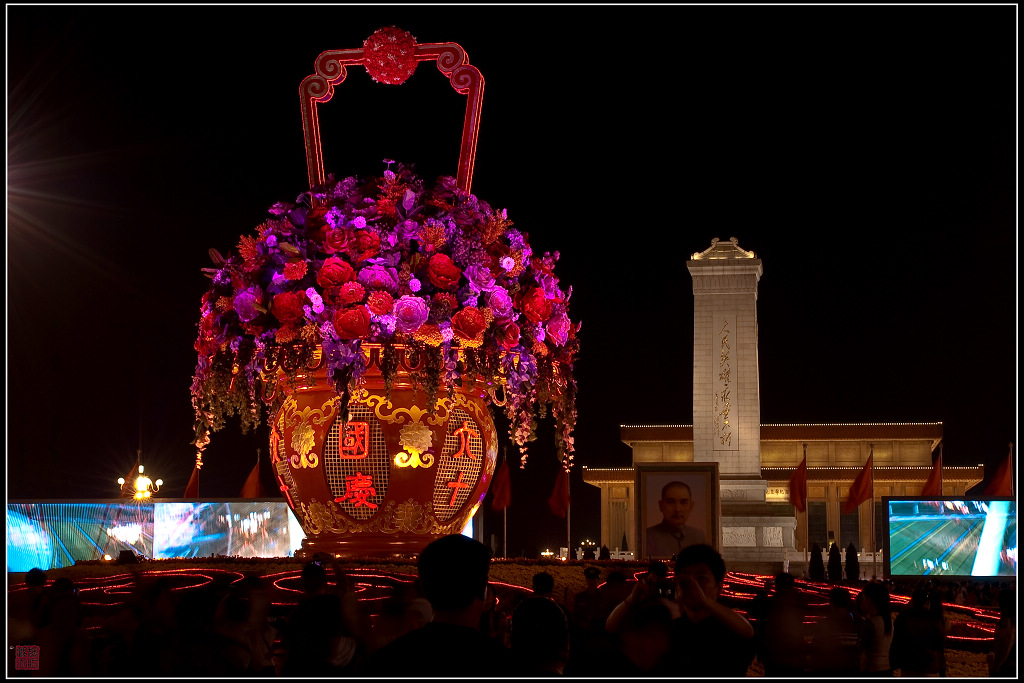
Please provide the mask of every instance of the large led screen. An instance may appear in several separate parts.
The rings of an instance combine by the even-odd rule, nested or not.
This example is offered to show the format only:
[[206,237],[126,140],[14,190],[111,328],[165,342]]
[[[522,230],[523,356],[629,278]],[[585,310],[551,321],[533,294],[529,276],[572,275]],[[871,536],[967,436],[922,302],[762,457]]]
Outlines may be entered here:
[[1015,501],[1007,499],[971,499],[944,498],[883,498],[888,512],[888,528],[885,536],[886,544],[887,569],[891,577],[930,576],[981,577],[1008,577],[1017,575],[1017,538]]
[[84,502],[80,503],[7,503],[6,535],[7,572],[21,572],[36,567],[44,569],[57,568],[73,565],[76,561],[100,559],[106,554],[117,557],[122,550],[131,550],[137,554],[149,557],[153,556],[154,528],[154,503],[135,503]]
[[107,555],[116,558],[123,549],[154,559],[202,557],[213,555],[249,557],[292,557],[304,538],[300,525],[284,501],[232,501],[117,502],[101,501],[74,503],[39,503],[17,502],[7,504],[7,572],[24,572],[34,567],[48,569],[69,566],[78,561],[98,560]]
[[154,532],[154,559],[205,557],[216,555],[251,557],[277,557],[292,556],[304,537],[287,504],[280,502],[241,501],[237,502],[190,502],[160,503],[156,505]]

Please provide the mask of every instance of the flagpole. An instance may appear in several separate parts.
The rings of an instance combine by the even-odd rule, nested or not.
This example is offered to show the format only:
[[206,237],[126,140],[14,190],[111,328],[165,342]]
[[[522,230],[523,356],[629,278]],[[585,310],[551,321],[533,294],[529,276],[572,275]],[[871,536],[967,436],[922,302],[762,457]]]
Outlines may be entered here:
[[874,526],[875,516],[874,511],[875,507],[873,481],[873,444],[869,444],[869,458],[871,465],[869,473],[870,479],[871,502],[870,515],[870,533],[871,547],[873,559],[873,576],[877,576],[878,570],[878,562],[875,539],[875,530]]
[[[809,576],[808,548],[809,542],[809,506],[807,498],[806,484],[805,482],[804,499],[803,497],[804,509],[803,513],[804,519],[805,534],[804,553],[804,567],[805,577]],[[807,444],[803,443],[803,450],[804,464],[806,464],[806,454]]]
[[[571,549],[570,519],[571,509],[571,496],[567,495],[566,507],[567,533],[567,560]],[[570,494],[570,483],[569,472],[566,470],[565,477],[565,485],[567,494]],[[564,468],[564,464],[560,462],[560,467]]]
[[939,492],[940,496],[943,495],[943,474],[942,470],[943,466],[943,445],[940,441],[939,447],[940,451],[939,456]]
[[503,543],[503,556],[506,560],[508,558],[507,551],[507,506],[503,509],[504,520]]

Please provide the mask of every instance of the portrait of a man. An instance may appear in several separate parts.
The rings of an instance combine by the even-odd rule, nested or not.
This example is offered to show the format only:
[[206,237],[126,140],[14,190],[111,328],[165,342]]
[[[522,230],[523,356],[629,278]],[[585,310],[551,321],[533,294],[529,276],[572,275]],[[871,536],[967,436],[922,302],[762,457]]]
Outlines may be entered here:
[[662,516],[661,522],[646,528],[644,553],[652,557],[671,557],[687,546],[708,543],[703,530],[686,524],[694,509],[694,500],[690,486],[682,481],[670,481],[662,487],[658,508]]

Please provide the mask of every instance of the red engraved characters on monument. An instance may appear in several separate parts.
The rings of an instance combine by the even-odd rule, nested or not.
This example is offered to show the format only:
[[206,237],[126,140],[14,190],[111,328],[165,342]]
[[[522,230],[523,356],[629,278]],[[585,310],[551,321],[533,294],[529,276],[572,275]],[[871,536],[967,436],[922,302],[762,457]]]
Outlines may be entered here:
[[458,451],[452,454],[452,458],[459,458],[465,455],[472,459],[477,459],[470,449],[470,437],[480,438],[480,433],[472,429],[469,425],[468,421],[463,421],[462,426],[452,433],[459,437],[460,443]]
[[363,474],[357,471],[355,475],[346,477],[347,484],[345,495],[334,499],[336,503],[340,503],[350,499],[354,507],[358,507],[364,505],[370,509],[376,509],[378,505],[367,500],[371,497],[376,497],[377,493],[373,485],[372,476]]
[[340,449],[340,459],[365,459],[369,453],[369,424],[365,422],[348,422],[345,427],[344,434]]

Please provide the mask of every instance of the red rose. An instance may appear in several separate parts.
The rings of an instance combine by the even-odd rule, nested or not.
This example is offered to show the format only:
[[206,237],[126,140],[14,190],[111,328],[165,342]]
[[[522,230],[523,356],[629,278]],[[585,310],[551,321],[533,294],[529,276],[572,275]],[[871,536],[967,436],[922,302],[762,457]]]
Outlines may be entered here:
[[380,239],[378,234],[371,230],[361,230],[356,233],[354,243],[350,245],[348,252],[354,262],[359,262],[376,256],[380,250]]
[[481,334],[486,327],[487,322],[482,313],[476,307],[466,307],[457,312],[451,319],[451,323],[452,329],[458,338],[472,341],[479,339]]
[[355,277],[355,272],[350,264],[338,257],[329,257],[323,264],[317,274],[317,281],[323,288],[340,285],[351,280]]
[[502,347],[506,349],[511,349],[519,343],[520,335],[520,330],[517,324],[508,319],[499,323],[496,330],[496,334],[497,340]]
[[540,323],[546,320],[550,317],[552,310],[552,303],[546,297],[543,289],[535,287],[531,289],[522,296],[519,303],[520,308],[529,321],[536,323]]
[[327,253],[334,253],[340,251],[344,251],[347,247],[351,238],[351,231],[341,228],[329,228],[325,231],[324,240],[324,251]]
[[271,305],[271,312],[281,323],[289,323],[297,321],[303,317],[303,306],[305,295],[301,290],[297,292],[287,292],[275,295]]
[[345,282],[340,288],[338,297],[343,304],[353,304],[360,303],[363,299],[365,295],[365,290],[363,286],[357,282]]
[[394,302],[393,297],[388,293],[382,290],[377,290],[370,294],[367,305],[370,311],[375,315],[384,315],[391,312]]
[[447,255],[441,254],[434,254],[430,259],[428,263],[428,277],[432,284],[441,289],[448,289],[457,285],[462,272],[452,261]]
[[339,310],[335,314],[333,323],[336,333],[343,339],[355,339],[364,338],[368,335],[371,316],[366,307],[361,305]]

